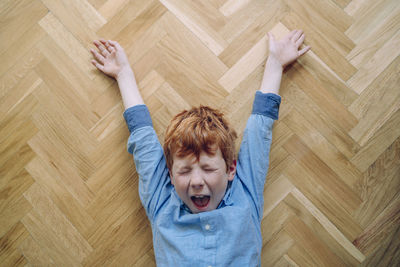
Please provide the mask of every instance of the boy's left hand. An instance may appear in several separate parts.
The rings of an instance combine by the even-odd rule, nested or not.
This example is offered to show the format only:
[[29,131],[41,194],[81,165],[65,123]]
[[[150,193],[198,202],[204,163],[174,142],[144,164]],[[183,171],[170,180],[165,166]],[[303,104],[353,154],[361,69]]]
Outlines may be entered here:
[[280,63],[283,69],[292,63],[296,60],[312,48],[309,45],[301,50],[298,48],[304,43],[305,36],[302,30],[293,30],[281,40],[277,41],[272,33],[268,31],[269,43],[269,58],[276,60]]

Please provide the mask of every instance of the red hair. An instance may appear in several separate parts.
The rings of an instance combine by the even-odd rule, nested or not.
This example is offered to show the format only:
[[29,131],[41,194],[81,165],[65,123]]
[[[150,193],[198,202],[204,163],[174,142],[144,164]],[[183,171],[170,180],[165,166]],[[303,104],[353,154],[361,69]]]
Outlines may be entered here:
[[184,157],[190,155],[194,155],[199,161],[200,153],[203,151],[211,155],[215,155],[217,149],[219,148],[225,161],[226,165],[228,171],[233,162],[236,158],[235,151],[235,140],[237,137],[235,130],[229,126],[228,122],[224,119],[223,114],[217,110],[204,106],[195,107],[188,111],[186,110],[176,115],[171,121],[166,131],[164,145],[164,151],[166,158],[168,168],[172,172],[173,159],[173,155],[180,157]]

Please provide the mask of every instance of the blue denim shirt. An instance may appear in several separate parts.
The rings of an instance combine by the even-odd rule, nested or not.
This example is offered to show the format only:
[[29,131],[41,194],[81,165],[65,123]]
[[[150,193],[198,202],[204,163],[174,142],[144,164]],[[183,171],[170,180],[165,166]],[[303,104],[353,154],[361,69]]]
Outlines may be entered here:
[[136,167],[139,177],[139,196],[151,223],[154,249],[157,266],[261,266],[261,259],[262,237],[260,228],[263,211],[263,196],[264,184],[269,164],[269,155],[272,137],[272,128],[274,120],[278,119],[279,108],[281,101],[281,96],[274,94],[264,94],[257,90],[254,101],[252,113],[248,120],[238,156],[237,171],[233,181],[229,182],[225,195],[217,209],[196,214],[192,214],[188,208],[179,197],[171,183],[162,147],[153,128],[149,112],[145,105],[140,105],[129,108],[123,113],[131,134],[127,143],[128,152],[133,154]]

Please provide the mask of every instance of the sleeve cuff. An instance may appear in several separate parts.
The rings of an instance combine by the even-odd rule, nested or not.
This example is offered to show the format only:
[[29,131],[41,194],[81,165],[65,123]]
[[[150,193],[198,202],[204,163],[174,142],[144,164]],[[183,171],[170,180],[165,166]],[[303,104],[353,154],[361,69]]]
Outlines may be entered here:
[[148,109],[146,105],[136,105],[125,110],[123,114],[124,117],[130,132],[131,133],[135,130],[142,127],[146,126],[150,126],[153,127],[153,126],[150,114]]
[[263,93],[259,91],[256,91],[255,100],[254,98],[252,114],[258,114],[266,116],[271,118],[278,121],[279,109],[281,101],[281,97],[279,95],[271,93]]

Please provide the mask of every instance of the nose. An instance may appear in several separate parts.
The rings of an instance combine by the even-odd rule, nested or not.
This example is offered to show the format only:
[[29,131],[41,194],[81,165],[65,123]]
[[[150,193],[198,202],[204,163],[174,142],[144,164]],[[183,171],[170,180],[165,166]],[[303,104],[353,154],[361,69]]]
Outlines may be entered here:
[[204,185],[204,180],[202,175],[200,171],[193,171],[190,178],[190,185],[195,189],[201,189]]

